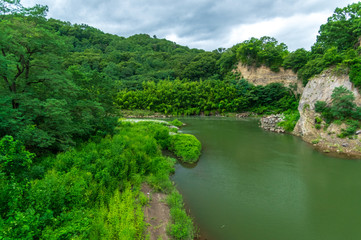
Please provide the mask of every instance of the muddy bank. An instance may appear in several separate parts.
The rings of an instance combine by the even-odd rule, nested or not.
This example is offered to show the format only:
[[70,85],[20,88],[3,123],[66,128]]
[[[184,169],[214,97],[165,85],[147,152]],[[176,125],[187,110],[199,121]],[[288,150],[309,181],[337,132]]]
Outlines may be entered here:
[[165,240],[171,239],[167,232],[167,227],[171,221],[170,213],[170,209],[166,202],[167,195],[163,193],[155,192],[151,188],[148,184],[144,183],[142,186],[142,192],[147,196],[149,200],[149,204],[145,206],[144,210],[144,214],[145,220],[148,226],[147,228],[147,232],[149,235],[149,240],[156,240],[160,239]]

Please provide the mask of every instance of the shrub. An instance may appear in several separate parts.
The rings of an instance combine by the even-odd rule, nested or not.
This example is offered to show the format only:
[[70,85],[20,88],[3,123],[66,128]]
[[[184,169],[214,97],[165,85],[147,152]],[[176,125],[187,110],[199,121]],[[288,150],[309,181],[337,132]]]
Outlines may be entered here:
[[316,116],[315,119],[315,123],[319,124],[322,123],[322,119],[320,117]]
[[5,135],[0,141],[0,172],[4,173],[8,176],[13,175],[17,176],[21,174],[25,171],[29,170],[32,163],[32,161],[35,156],[35,154],[28,152],[20,141],[14,140],[12,136]]
[[332,101],[331,112],[334,118],[339,119],[343,119],[351,117],[353,112],[356,107],[356,105],[354,102],[355,98],[352,92],[347,89],[343,86],[342,86],[335,88],[331,97],[332,97]]
[[283,127],[284,130],[290,132],[292,132],[300,117],[300,115],[298,111],[297,110],[295,111],[289,110],[285,112],[284,113],[284,121],[279,122],[278,125],[279,126]]
[[354,120],[351,120],[347,121],[347,123],[348,127],[345,129],[341,129],[341,132],[338,136],[338,137],[343,138],[351,136],[355,134],[357,129],[359,126],[359,122]]
[[174,152],[174,154],[178,157],[184,162],[191,163],[195,163],[198,159],[201,153],[201,144],[197,138],[195,136],[187,134],[178,134],[176,135],[172,135],[171,138],[171,143],[170,150]]
[[183,123],[177,119],[175,119],[169,123],[174,126],[179,127],[183,126]]

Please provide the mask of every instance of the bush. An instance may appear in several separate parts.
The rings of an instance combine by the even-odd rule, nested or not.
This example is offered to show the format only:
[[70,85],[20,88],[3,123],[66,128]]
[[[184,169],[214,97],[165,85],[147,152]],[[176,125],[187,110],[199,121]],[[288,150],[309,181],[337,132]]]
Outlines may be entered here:
[[12,136],[7,136],[3,137],[0,141],[0,172],[3,172],[8,177],[12,175],[17,177],[25,171],[29,170],[32,163],[32,161],[35,156],[35,154],[28,152],[20,141],[14,140]]
[[183,126],[183,123],[177,119],[175,119],[169,123],[174,126],[179,127]]
[[347,89],[343,86],[342,86],[335,88],[331,97],[332,97],[332,101],[331,112],[334,118],[343,120],[343,119],[351,117],[353,112],[356,107],[356,105],[354,102],[355,98],[352,92]]
[[195,136],[187,134],[178,134],[176,135],[171,136],[171,143],[170,150],[174,152],[174,154],[178,157],[184,162],[189,163],[196,163],[201,153],[201,144],[199,141]]
[[295,111],[289,110],[285,112],[284,113],[284,121],[279,122],[277,125],[282,127],[285,131],[290,132],[292,132],[300,117],[300,115],[298,111],[297,110]]
[[319,139],[315,139],[310,142],[313,144],[317,144],[321,141]]
[[355,134],[357,129],[358,129],[359,125],[359,122],[354,120],[348,120],[347,123],[348,127],[345,129],[341,129],[341,133],[338,136],[338,137],[343,138],[351,136]]

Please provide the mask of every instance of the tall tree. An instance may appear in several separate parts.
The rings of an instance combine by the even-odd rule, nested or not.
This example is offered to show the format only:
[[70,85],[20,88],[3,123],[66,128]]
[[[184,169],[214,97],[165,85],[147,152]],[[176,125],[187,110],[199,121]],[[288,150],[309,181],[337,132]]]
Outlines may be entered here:
[[32,16],[45,17],[48,11],[48,6],[45,6],[37,4],[33,7],[27,8],[23,6],[22,5],[20,0],[0,0],[0,15],[1,19],[4,15],[11,14],[17,14],[27,16]]
[[361,2],[351,4],[346,7],[342,8],[336,8],[333,15],[329,17],[326,24],[321,25],[317,39],[317,44],[325,49],[332,47],[337,47],[339,51],[351,48],[355,46],[361,36],[361,30],[360,26],[361,22]]

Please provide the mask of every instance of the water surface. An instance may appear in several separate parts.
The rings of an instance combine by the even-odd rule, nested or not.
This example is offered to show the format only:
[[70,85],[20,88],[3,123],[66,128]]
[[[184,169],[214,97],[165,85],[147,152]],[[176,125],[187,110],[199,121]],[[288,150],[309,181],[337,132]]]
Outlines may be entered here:
[[182,132],[194,134],[202,143],[203,151],[199,162],[195,168],[188,168],[178,165],[173,179],[183,196],[187,206],[201,230],[203,239],[216,240],[314,240],[338,240],[342,239],[353,240],[361,240],[361,161],[332,158],[318,152],[298,138],[293,136],[266,132],[258,127],[258,121],[251,119],[210,118],[198,118],[179,119],[188,125],[182,128]]

